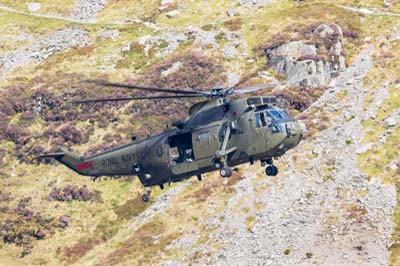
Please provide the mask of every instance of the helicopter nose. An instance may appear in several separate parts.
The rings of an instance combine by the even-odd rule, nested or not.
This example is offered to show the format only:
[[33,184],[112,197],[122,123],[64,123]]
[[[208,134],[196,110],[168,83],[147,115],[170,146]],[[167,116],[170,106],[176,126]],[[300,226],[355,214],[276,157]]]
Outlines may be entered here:
[[297,121],[293,121],[285,123],[286,134],[286,138],[284,142],[286,147],[291,148],[297,145],[300,141],[302,137],[304,132],[306,131],[306,127],[304,123]]

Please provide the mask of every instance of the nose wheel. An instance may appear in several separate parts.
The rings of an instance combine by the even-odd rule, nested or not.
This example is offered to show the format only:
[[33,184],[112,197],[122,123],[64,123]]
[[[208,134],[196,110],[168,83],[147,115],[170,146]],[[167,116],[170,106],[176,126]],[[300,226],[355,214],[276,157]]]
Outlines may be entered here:
[[151,192],[150,188],[146,188],[146,193],[141,196],[142,201],[144,202],[148,202],[150,198],[150,194]]
[[149,195],[145,194],[143,194],[141,198],[143,202],[148,202],[149,200]]
[[274,165],[270,165],[266,167],[265,172],[267,176],[276,176],[278,173],[278,168]]

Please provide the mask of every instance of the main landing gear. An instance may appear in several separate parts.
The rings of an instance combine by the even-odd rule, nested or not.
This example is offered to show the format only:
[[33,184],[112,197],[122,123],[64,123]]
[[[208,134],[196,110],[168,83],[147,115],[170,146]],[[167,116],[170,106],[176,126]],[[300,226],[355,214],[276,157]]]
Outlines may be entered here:
[[273,166],[273,162],[272,159],[268,159],[264,161],[261,161],[261,165],[264,166],[267,164],[269,165],[265,168],[265,172],[267,176],[276,176],[278,173],[278,169],[274,164]]
[[228,167],[229,166],[225,166],[220,168],[220,173],[221,177],[231,177],[233,173],[233,172],[232,168]]
[[214,167],[220,170],[220,176],[223,177],[231,177],[233,173],[232,167],[231,169],[225,162],[223,163],[219,161],[217,161],[214,165]]

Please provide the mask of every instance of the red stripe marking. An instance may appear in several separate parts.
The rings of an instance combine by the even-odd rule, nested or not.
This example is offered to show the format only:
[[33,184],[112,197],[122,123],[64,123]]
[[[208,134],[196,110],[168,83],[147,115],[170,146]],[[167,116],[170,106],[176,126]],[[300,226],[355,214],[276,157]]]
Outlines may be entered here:
[[78,170],[81,170],[92,167],[93,165],[93,163],[91,162],[86,162],[84,163],[78,164],[77,167]]

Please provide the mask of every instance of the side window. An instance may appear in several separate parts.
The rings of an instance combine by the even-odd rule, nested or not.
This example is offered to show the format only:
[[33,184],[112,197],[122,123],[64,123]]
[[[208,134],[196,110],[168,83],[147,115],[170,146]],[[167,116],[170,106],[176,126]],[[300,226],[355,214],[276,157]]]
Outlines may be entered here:
[[201,132],[199,133],[199,137],[200,145],[209,145],[210,143],[210,135],[209,131],[205,131],[207,132]]
[[260,112],[262,113],[257,113],[255,114],[256,128],[266,127],[265,126],[267,125],[264,113]]
[[217,106],[204,111],[198,114],[194,117],[193,122],[196,125],[201,125],[211,123],[217,121],[222,120],[225,114],[224,109],[225,111],[226,106]]
[[170,147],[170,158],[175,161],[176,160],[178,159],[180,155],[179,156],[179,152],[178,147],[174,146],[176,147]]

